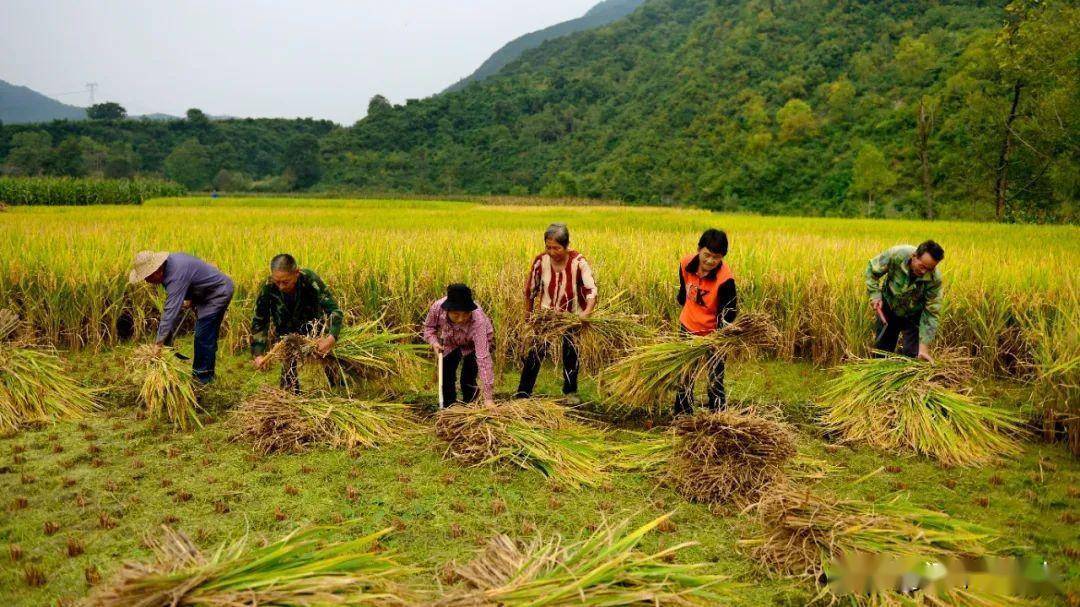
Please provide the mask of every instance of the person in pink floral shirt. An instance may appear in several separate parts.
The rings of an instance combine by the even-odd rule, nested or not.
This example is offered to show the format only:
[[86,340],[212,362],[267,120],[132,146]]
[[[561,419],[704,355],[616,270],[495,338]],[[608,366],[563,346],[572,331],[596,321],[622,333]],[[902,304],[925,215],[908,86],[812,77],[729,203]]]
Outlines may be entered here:
[[481,392],[485,406],[493,406],[494,368],[491,352],[493,337],[493,325],[484,312],[474,301],[469,287],[463,284],[452,284],[447,287],[447,296],[436,301],[431,305],[424,324],[423,338],[443,360],[442,394],[445,407],[457,402],[456,382],[458,366],[462,367],[461,378],[462,402],[473,402]]

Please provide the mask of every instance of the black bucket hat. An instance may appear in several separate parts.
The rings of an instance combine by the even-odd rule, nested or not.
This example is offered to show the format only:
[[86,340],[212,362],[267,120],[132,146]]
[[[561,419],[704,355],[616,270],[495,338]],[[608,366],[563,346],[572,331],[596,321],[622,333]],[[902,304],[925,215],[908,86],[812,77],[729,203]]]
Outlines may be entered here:
[[473,300],[472,293],[469,287],[464,284],[456,283],[448,286],[446,300],[440,305],[444,310],[449,311],[471,312],[477,309],[478,307]]

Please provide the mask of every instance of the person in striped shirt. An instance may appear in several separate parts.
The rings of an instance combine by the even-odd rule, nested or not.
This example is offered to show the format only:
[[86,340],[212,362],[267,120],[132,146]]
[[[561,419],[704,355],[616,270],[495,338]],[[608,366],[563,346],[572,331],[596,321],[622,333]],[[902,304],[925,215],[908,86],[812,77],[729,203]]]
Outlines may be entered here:
[[[585,319],[593,312],[597,301],[597,288],[593,272],[584,256],[570,248],[570,236],[567,226],[562,223],[552,223],[544,233],[545,252],[535,257],[530,266],[524,293],[526,318],[536,307],[574,313]],[[581,400],[577,393],[578,389],[579,361],[574,336],[568,333],[562,338],[563,393],[568,404],[580,404]],[[541,347],[531,351],[525,358],[516,397],[525,398],[531,396],[546,352]]]

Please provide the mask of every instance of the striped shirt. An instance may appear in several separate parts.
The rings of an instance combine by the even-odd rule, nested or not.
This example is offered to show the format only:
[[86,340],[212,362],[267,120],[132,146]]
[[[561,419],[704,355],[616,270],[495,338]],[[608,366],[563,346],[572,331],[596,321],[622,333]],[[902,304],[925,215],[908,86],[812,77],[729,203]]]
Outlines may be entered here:
[[559,271],[554,270],[551,257],[546,253],[537,256],[531,264],[525,288],[525,297],[527,301],[535,301],[539,298],[539,304],[542,309],[554,309],[567,312],[577,312],[585,309],[588,301],[597,298],[597,286],[591,268],[583,255],[575,251],[570,251],[564,268]]

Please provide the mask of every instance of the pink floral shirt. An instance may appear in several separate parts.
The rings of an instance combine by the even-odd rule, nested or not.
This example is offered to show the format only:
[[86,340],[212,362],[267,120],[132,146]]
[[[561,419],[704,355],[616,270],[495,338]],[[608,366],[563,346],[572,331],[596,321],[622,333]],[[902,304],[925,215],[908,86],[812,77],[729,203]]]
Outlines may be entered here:
[[457,324],[450,321],[449,314],[441,307],[445,297],[434,302],[429,309],[423,328],[423,339],[431,345],[441,345],[447,354],[458,348],[464,357],[475,352],[478,366],[482,394],[485,400],[493,399],[494,388],[494,367],[491,352],[491,346],[493,339],[493,325],[480,306],[473,311],[469,322]]

